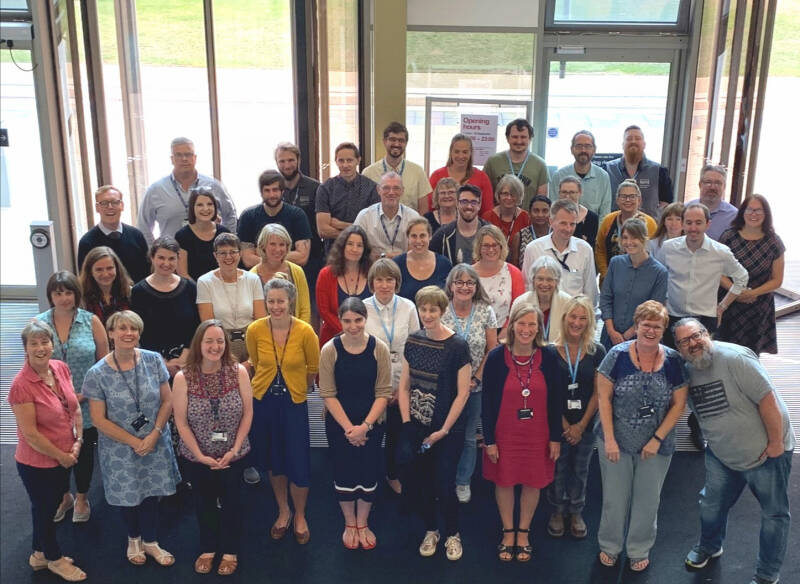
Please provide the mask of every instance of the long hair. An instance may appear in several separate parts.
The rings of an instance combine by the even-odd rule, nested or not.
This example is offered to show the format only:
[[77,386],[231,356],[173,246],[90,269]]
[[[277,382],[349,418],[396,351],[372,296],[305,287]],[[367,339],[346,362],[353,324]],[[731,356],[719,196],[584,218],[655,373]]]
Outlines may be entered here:
[[474,280],[476,284],[472,298],[472,302],[483,302],[488,305],[491,304],[488,296],[475,269],[471,264],[461,263],[453,267],[446,278],[445,289],[445,293],[450,301],[453,301],[453,296],[452,286],[456,279],[463,274]]
[[662,244],[667,235],[666,219],[671,216],[676,216],[681,218],[683,214],[684,206],[682,202],[674,202],[665,207],[659,219],[657,229],[652,238],[657,241],[659,245]]
[[757,194],[752,194],[744,199],[739,208],[737,215],[732,222],[730,228],[738,231],[744,227],[744,214],[750,202],[755,199],[762,203],[764,213],[764,221],[762,225],[762,231],[768,235],[774,234],[773,218],[770,206],[767,200],[763,195]]
[[221,359],[221,363],[223,367],[229,367],[237,362],[235,356],[231,353],[230,346],[230,338],[228,332],[224,329],[221,321],[217,319],[210,319],[201,323],[197,328],[190,344],[189,351],[184,368],[184,370],[192,370],[196,373],[199,373],[203,358],[201,349],[202,341],[206,331],[213,326],[222,329],[225,340],[225,347]]
[[513,351],[513,347],[515,339],[515,333],[513,327],[518,320],[530,313],[535,313],[537,316],[537,332],[534,339],[533,345],[540,348],[546,346],[547,342],[544,338],[544,324],[542,311],[538,308],[527,302],[521,302],[512,307],[509,317],[509,321],[507,330],[506,345],[509,351]]
[[567,346],[565,335],[568,315],[576,309],[583,309],[587,317],[587,325],[580,338],[581,352],[586,355],[591,355],[595,353],[596,346],[594,342],[596,322],[594,316],[594,307],[586,295],[579,294],[565,303],[561,320],[561,332],[554,342],[556,346]]
[[467,164],[466,172],[464,180],[462,184],[466,183],[473,173],[473,159],[474,149],[472,139],[468,136],[462,133],[458,133],[453,136],[450,144],[447,163],[446,166],[449,167],[453,164],[452,154],[452,150],[456,142],[463,141],[468,142],[470,149],[470,155]]
[[116,276],[112,284],[111,293],[115,299],[129,302],[132,283],[130,276],[117,255],[112,249],[106,246],[99,246],[89,251],[84,260],[81,270],[80,281],[83,297],[84,305],[99,304],[102,299],[102,293],[92,274],[92,268],[96,262],[106,257],[111,258],[115,266]]
[[366,276],[372,263],[371,258],[371,247],[366,233],[363,228],[357,225],[350,225],[342,231],[333,243],[330,249],[328,257],[328,264],[336,277],[345,275],[345,269],[346,263],[344,251],[349,235],[356,234],[361,237],[363,244],[363,251],[362,256],[359,261],[359,272]]

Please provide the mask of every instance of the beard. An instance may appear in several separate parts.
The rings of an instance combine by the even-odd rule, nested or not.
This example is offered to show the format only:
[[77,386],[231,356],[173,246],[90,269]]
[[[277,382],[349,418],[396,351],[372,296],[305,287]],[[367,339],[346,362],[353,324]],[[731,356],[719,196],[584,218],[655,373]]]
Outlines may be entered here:
[[713,352],[711,348],[707,346],[703,348],[702,352],[700,354],[695,356],[691,356],[687,359],[692,366],[699,370],[704,370],[710,367],[712,363],[713,359]]
[[295,168],[295,169],[292,173],[287,175],[288,174],[281,173],[285,180],[288,181],[292,181],[299,173],[299,168]]

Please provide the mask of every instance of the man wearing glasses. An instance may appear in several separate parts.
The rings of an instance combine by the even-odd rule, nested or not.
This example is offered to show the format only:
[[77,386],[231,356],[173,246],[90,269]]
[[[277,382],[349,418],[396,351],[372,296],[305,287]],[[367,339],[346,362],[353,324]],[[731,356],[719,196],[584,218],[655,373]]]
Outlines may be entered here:
[[580,179],[582,193],[580,203],[591,211],[597,214],[600,222],[610,212],[612,200],[612,194],[609,177],[607,172],[591,162],[596,151],[595,138],[589,130],[580,130],[572,137],[571,150],[575,162],[558,169],[550,179],[549,195],[552,202],[559,199],[559,188],[563,179],[573,175]]
[[419,214],[413,209],[401,203],[404,191],[402,177],[393,170],[385,174],[379,179],[378,190],[381,199],[381,203],[376,203],[360,211],[353,223],[363,228],[366,233],[372,248],[372,260],[385,257],[392,258],[407,252],[407,229],[409,221],[418,218]]
[[90,249],[101,246],[107,246],[115,252],[135,283],[150,275],[150,268],[148,260],[148,245],[141,231],[136,228],[121,222],[121,215],[124,208],[123,195],[116,187],[109,185],[99,187],[95,193],[95,209],[101,221],[80,238],[78,249],[78,271]]
[[727,171],[723,166],[710,164],[706,164],[701,171],[699,184],[700,190],[700,197],[695,202],[700,202],[708,208],[710,213],[710,224],[706,232],[707,236],[714,240],[718,241],[723,232],[727,230],[737,215],[739,209],[723,199],[726,189],[726,183]]
[[168,235],[174,237],[178,229],[188,224],[188,202],[190,189],[199,186],[209,186],[218,202],[221,223],[232,233],[236,233],[236,209],[225,187],[215,178],[200,174],[196,170],[196,156],[193,141],[184,137],[178,137],[171,141],[171,160],[173,168],[172,173],[155,182],[149,186],[140,204],[137,224],[149,245],[155,240],[154,227],[158,224],[159,236]]
[[762,510],[758,558],[752,584],[773,584],[777,582],[787,547],[790,525],[788,485],[795,439],[786,407],[756,355],[747,348],[738,345],[711,340],[706,329],[697,319],[689,318],[677,321],[674,332],[677,347],[686,361],[689,378],[689,406],[697,416],[708,445],[705,455],[705,484],[700,493],[700,510],[701,532],[699,540],[684,560],[689,568],[702,569],[712,559],[722,555],[729,510],[735,503],[746,486],[751,490]]
[[479,228],[488,223],[479,217],[482,196],[480,188],[469,184],[460,186],[457,193],[457,217],[456,221],[443,225],[434,233],[429,245],[429,249],[448,258],[454,266],[460,263],[473,264],[472,250],[475,236]]

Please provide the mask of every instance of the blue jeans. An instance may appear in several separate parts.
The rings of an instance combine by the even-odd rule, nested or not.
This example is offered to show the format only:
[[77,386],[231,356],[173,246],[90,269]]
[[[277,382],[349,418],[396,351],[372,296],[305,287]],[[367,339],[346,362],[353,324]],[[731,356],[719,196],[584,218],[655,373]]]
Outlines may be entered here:
[[701,535],[699,545],[703,550],[712,553],[721,548],[725,537],[729,510],[736,502],[747,485],[761,506],[762,514],[756,575],[770,581],[778,578],[786,550],[790,524],[788,493],[788,481],[791,469],[792,451],[787,451],[777,458],[768,458],[761,466],[745,471],[735,471],[724,465],[708,447],[705,456],[706,477],[704,486],[700,493]]
[[561,440],[561,453],[556,463],[553,481],[547,490],[548,499],[558,513],[581,514],[585,505],[586,489],[589,467],[595,444],[596,437],[591,431],[586,431],[579,442],[574,446],[565,440]]
[[471,392],[462,414],[465,420],[465,438],[463,450],[457,466],[456,477],[456,485],[470,485],[476,462],[477,445],[476,436],[481,416],[481,400],[482,396],[481,392]]

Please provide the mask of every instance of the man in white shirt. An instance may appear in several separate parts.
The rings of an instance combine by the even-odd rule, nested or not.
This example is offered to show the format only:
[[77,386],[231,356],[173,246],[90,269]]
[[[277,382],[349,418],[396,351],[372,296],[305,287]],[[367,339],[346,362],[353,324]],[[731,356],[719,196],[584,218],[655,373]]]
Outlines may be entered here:
[[367,234],[372,250],[373,260],[382,257],[392,258],[407,252],[407,237],[406,232],[409,221],[419,217],[417,211],[399,202],[403,198],[404,187],[401,176],[392,170],[381,177],[378,187],[381,202],[372,205],[360,211],[353,223],[363,228]]
[[383,143],[387,156],[365,168],[362,174],[377,183],[388,172],[393,171],[402,177],[404,192],[400,202],[415,211],[419,211],[422,204],[424,209],[428,204],[424,201],[420,204],[420,199],[428,196],[432,191],[429,180],[422,167],[404,158],[409,136],[407,128],[399,122],[391,122],[383,131]]
[[526,245],[522,269],[527,289],[531,289],[531,268],[537,258],[544,255],[552,256],[562,267],[561,290],[572,296],[584,293],[596,307],[598,294],[593,250],[589,244],[573,236],[577,223],[578,207],[571,199],[561,199],[552,204],[550,212],[551,234],[537,239]]

